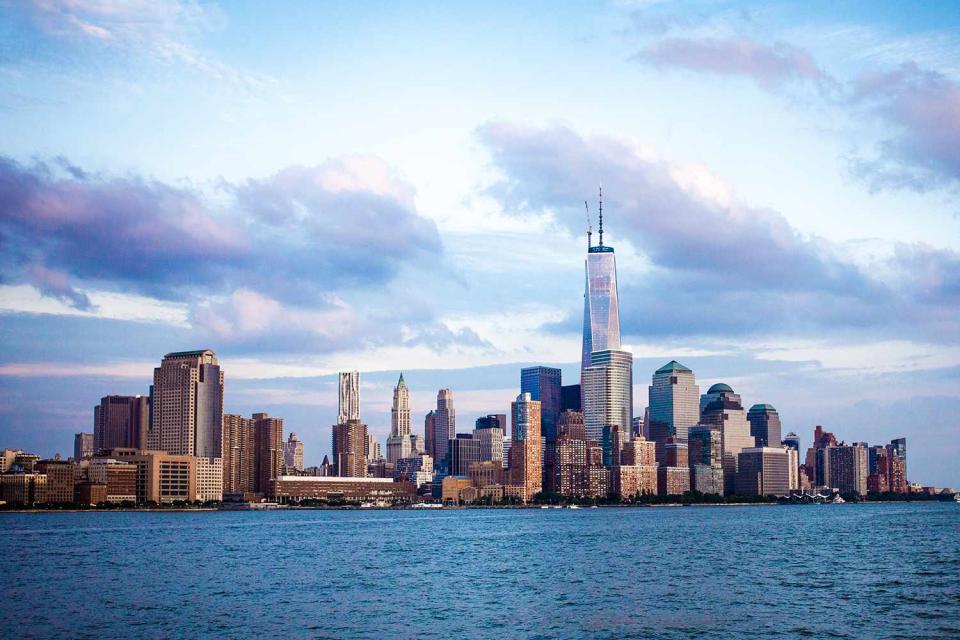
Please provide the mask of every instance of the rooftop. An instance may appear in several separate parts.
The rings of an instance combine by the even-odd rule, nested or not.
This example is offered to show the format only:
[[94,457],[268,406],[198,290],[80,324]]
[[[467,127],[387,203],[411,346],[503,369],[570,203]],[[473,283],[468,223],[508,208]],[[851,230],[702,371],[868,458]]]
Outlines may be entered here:
[[674,371],[687,372],[692,372],[692,370],[679,363],[675,360],[673,360],[668,363],[656,371],[656,373],[666,373]]
[[713,393],[728,392],[733,393],[733,389],[725,383],[717,383],[708,388],[708,393]]
[[756,412],[764,411],[777,412],[774,406],[766,403],[762,403],[760,404],[756,404],[751,407],[749,411],[751,412],[758,411]]

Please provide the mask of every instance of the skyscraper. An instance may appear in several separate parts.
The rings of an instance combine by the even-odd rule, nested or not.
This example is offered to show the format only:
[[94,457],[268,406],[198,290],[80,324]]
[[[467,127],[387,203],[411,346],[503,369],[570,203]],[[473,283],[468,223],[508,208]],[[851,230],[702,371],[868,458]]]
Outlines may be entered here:
[[720,430],[723,450],[722,464],[724,477],[724,491],[729,494],[734,493],[738,462],[738,455],[744,448],[753,448],[755,443],[754,437],[750,433],[750,427],[738,395],[728,388],[718,391],[718,396],[704,407],[701,418],[702,424]]
[[401,372],[397,385],[394,389],[391,413],[391,432],[387,439],[387,462],[394,463],[400,459],[409,457],[415,448],[415,439],[411,437],[411,414],[409,404],[409,391]]
[[124,396],[110,395],[102,398],[99,405],[94,408],[94,451],[118,448],[130,448],[141,449],[146,448],[149,416],[149,396]]
[[521,393],[511,405],[512,427],[512,442],[510,450],[510,469],[513,484],[524,487],[524,500],[531,500],[535,494],[541,491],[543,469],[541,431],[540,402],[532,400],[529,393]]
[[227,494],[243,494],[256,492],[257,480],[256,447],[256,435],[253,419],[233,414],[223,414],[223,491]]
[[521,393],[530,393],[532,400],[541,402],[541,420],[542,434],[548,443],[552,443],[556,436],[557,421],[561,411],[561,370],[556,368],[541,366],[535,366],[521,369]]
[[360,376],[358,371],[339,372],[339,381],[338,424],[343,424],[350,420],[360,420]]
[[480,462],[480,442],[470,434],[460,433],[448,441],[449,474],[455,476],[467,476],[471,464]]
[[795,432],[790,432],[786,434],[781,442],[782,445],[786,446],[795,450],[799,453],[800,443],[799,437]]
[[409,390],[404,380],[403,374],[401,372],[397,385],[394,389],[391,413],[391,436],[409,436],[411,432],[411,416],[409,402]]
[[436,410],[431,410],[425,415],[424,424],[424,438],[425,452],[435,460],[436,460],[435,442],[436,438]]
[[693,371],[674,360],[660,368],[652,375],[652,383],[648,389],[648,417],[645,421],[644,428],[649,438],[656,443],[657,460],[660,465],[665,464],[663,447],[667,437],[674,436],[682,440],[687,440],[689,428],[700,422],[699,405],[699,387],[696,383]]
[[598,442],[602,440],[604,426],[619,426],[622,440],[627,442],[631,437],[633,404],[632,399],[632,353],[616,350],[595,351],[591,356],[592,364],[582,371],[582,383],[584,402],[584,417],[588,438]]
[[164,451],[172,455],[195,456],[196,498],[204,500],[218,500],[222,499],[223,483],[222,445],[224,375],[212,350],[202,350],[170,353],[164,356],[160,366],[154,370],[154,382],[151,388],[150,409],[150,430],[147,435],[148,449]]
[[449,440],[455,438],[455,412],[453,404],[453,392],[449,389],[439,389],[437,397],[437,407],[435,416],[434,437],[434,455],[435,465],[443,470],[447,469]]
[[599,227],[599,246],[591,246],[588,233],[588,252],[585,264],[585,288],[581,372],[592,365],[592,356],[594,352],[620,349],[620,328],[616,265],[613,247],[604,245],[603,238],[602,194],[601,192]]
[[561,387],[561,412],[566,410],[577,411],[582,411],[582,407],[581,384],[575,384],[573,385],[565,385]]
[[738,455],[738,467],[735,480],[735,495],[750,496],[787,496],[790,489],[790,476],[789,471],[790,459],[786,450],[780,447],[749,447],[743,449]]
[[755,404],[750,409],[747,415],[750,426],[751,435],[755,438],[755,447],[778,447],[781,442],[781,422],[777,411],[771,404]]
[[476,420],[473,436],[480,444],[480,456],[479,461],[488,461],[497,462],[502,468],[504,455],[503,448],[504,437],[506,430],[506,425],[502,415],[491,414]]
[[333,426],[333,462],[336,475],[343,477],[365,477],[367,468],[366,460],[367,438],[367,426],[358,420],[352,419]]
[[288,439],[284,444],[283,449],[284,464],[287,469],[302,472],[304,468],[304,447],[303,442],[298,439],[296,433],[290,432]]
[[266,495],[272,492],[271,483],[281,475],[281,468],[283,460],[283,419],[269,417],[267,413],[256,413],[252,415],[255,436],[256,450],[256,492]]

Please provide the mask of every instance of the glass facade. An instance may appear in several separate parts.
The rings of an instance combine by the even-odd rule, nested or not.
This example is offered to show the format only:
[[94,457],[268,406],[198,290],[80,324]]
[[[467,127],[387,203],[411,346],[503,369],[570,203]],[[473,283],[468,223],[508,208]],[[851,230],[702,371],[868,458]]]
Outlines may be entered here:
[[615,256],[612,247],[599,246],[590,248],[585,264],[586,274],[582,353],[581,371],[591,365],[591,354],[600,351],[620,349],[620,327]]
[[588,439],[601,443],[604,427],[614,425],[620,427],[623,441],[631,439],[631,431],[633,407],[632,400],[632,353],[616,350],[607,350],[591,353],[592,365],[583,370],[584,419]]
[[688,436],[688,429],[699,422],[700,416],[699,402],[700,398],[700,390],[695,381],[694,373],[688,368],[674,361],[672,361],[654,373],[651,384],[648,389],[650,429],[651,438],[658,439],[654,423],[665,432],[666,436],[675,436],[685,441]]
[[548,443],[553,443],[556,437],[557,429],[557,423],[561,409],[561,370],[556,368],[538,366],[521,369],[521,393],[529,393],[532,400],[539,401],[541,405],[541,424],[542,434]]

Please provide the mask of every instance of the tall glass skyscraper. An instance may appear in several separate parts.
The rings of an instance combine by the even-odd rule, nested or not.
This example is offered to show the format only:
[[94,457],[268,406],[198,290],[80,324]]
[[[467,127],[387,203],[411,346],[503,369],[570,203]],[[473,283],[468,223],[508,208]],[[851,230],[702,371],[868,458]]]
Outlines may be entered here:
[[555,442],[557,425],[561,408],[561,370],[556,368],[541,366],[522,368],[521,373],[521,394],[529,393],[532,400],[541,402],[541,424],[542,434],[548,443]]
[[581,370],[592,365],[591,354],[596,351],[617,350],[621,347],[616,267],[614,248],[603,245],[601,232],[601,245],[589,247],[585,265],[586,276]]

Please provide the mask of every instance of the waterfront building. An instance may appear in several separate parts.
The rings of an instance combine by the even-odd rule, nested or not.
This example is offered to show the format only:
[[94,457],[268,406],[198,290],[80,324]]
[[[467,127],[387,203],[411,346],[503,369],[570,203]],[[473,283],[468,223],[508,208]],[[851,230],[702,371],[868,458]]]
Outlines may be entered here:
[[557,440],[555,444],[555,456],[553,490],[561,495],[575,497],[586,497],[588,493],[587,461],[587,453],[588,449],[583,416],[579,411],[566,410],[561,413],[559,420]]
[[224,374],[212,349],[169,353],[164,356],[160,367],[154,369],[154,379],[151,402],[151,424],[147,439],[149,449],[165,451],[173,455],[179,455],[214,458],[222,458],[222,430]]
[[453,392],[449,389],[439,389],[437,396],[437,407],[434,420],[434,457],[436,466],[445,471],[448,467],[448,460],[447,456],[449,447],[448,442],[455,437],[456,430],[455,411],[453,403]]
[[591,354],[591,365],[583,369],[581,376],[585,425],[588,438],[601,442],[604,427],[616,425],[620,430],[622,440],[629,440],[633,409],[632,392],[633,388],[632,367],[632,354],[625,351],[607,349],[602,351],[596,351]]
[[[309,499],[339,502],[370,502],[396,504],[409,502],[416,496],[416,486],[411,482],[402,481],[396,482],[389,478],[302,476],[281,476],[272,481],[268,495],[281,503],[294,503]],[[347,423],[360,423],[357,419]]]
[[138,503],[152,502],[156,503],[189,502],[198,499],[197,482],[197,458],[193,456],[170,454],[162,451],[140,450],[129,448],[117,448],[106,452],[108,456],[122,462],[128,462],[137,465],[137,483],[136,498]]
[[612,487],[611,470],[601,464],[588,464],[586,471],[586,490],[584,498],[605,498],[609,496],[612,491]]
[[722,466],[723,455],[722,436],[721,430],[711,425],[696,425],[688,430],[688,452],[690,465],[700,464],[710,466]]
[[[164,451],[171,455],[188,456],[200,459],[192,466],[194,491],[186,500],[195,500],[199,494],[210,500],[222,499],[223,414],[224,374],[213,350],[203,350],[169,353],[165,355],[159,367],[155,368],[150,400],[150,430],[147,435],[148,450]],[[201,492],[197,493],[198,469]]]
[[512,441],[509,464],[511,476],[511,484],[524,487],[527,501],[542,489],[542,477],[543,469],[540,412],[540,402],[532,400],[529,393],[521,393],[511,405],[512,427]]
[[73,456],[75,461],[93,456],[95,452],[94,445],[94,433],[75,433],[74,440],[74,452]]
[[119,460],[108,457],[96,457],[91,459],[87,469],[87,479],[92,483],[103,485],[106,489],[103,501],[112,503],[137,502],[137,491],[138,469],[137,465],[126,460]]
[[0,498],[10,505],[21,506],[31,506],[47,503],[47,474],[28,471],[21,472],[9,470],[0,476]]
[[499,462],[489,461],[472,462],[469,466],[467,474],[475,487],[480,488],[497,485],[502,485],[504,481],[504,470],[502,466]]
[[107,502],[107,488],[105,484],[101,484],[88,481],[80,481],[75,484],[73,502],[79,505],[92,506]]
[[257,491],[256,435],[253,419],[233,414],[224,414],[223,419],[223,493],[236,495],[251,494]]
[[352,419],[346,422],[333,426],[333,461],[336,475],[342,477],[366,477],[366,469],[367,426],[358,420]]
[[799,466],[799,454],[798,449],[784,445],[781,447],[787,452],[788,458],[788,464],[789,480],[788,487],[791,491],[800,489]]
[[625,498],[629,498],[639,495],[656,495],[658,478],[657,469],[657,463],[644,465],[623,464],[611,469],[613,484],[613,492]]
[[722,466],[697,463],[691,463],[690,468],[690,489],[703,494],[724,495],[724,479]]
[[144,448],[146,444],[150,413],[150,400],[148,396],[126,396],[110,395],[102,398],[99,404],[94,407],[94,452],[120,447]]
[[291,432],[288,437],[287,441],[283,444],[283,458],[284,466],[289,470],[293,470],[297,472],[302,472],[304,468],[304,446],[295,433]]
[[700,392],[693,371],[674,360],[656,370],[652,377],[652,382],[648,389],[648,419],[644,426],[650,439],[657,443],[658,463],[665,463],[663,446],[669,436],[674,436],[684,441],[688,438],[688,429],[700,422],[699,402]]
[[57,459],[50,460],[39,460],[35,466],[35,472],[46,475],[46,494],[44,502],[51,504],[73,503],[75,478],[75,465],[69,461]]
[[480,461],[493,461],[503,467],[504,453],[504,436],[507,426],[504,414],[490,414],[476,420],[473,436],[480,444]]
[[469,477],[452,475],[448,475],[441,480],[441,502],[446,505],[455,505],[472,503],[476,500],[478,493],[475,485]]
[[705,406],[701,416],[701,424],[720,430],[723,453],[721,463],[724,470],[724,491],[728,494],[733,494],[739,459],[738,455],[744,448],[754,448],[755,440],[750,431],[750,427],[738,395],[734,393],[727,385],[726,389],[716,389],[717,396]]
[[690,477],[690,472],[688,467],[657,466],[658,478],[658,489],[659,495],[664,496],[681,495],[689,491]]
[[849,445],[841,445],[827,448],[829,452],[829,486],[837,489],[842,493],[854,493],[865,496],[867,492],[868,462],[868,456],[866,448],[859,444]]
[[777,411],[771,404],[754,404],[748,412],[747,417],[750,427],[751,434],[754,438],[756,447],[778,447],[781,442],[781,422]]
[[360,421],[360,375],[358,371],[351,371],[338,373],[338,419],[337,424],[344,424],[351,420]]
[[17,456],[18,456],[24,453],[18,449],[3,449],[0,453],[0,474],[5,473],[12,468],[15,463]]
[[789,457],[785,449],[778,447],[754,447],[743,449],[739,454],[738,468],[735,483],[735,495],[750,496],[784,496],[789,495],[790,488],[789,465]]
[[573,385],[565,385],[561,387],[561,412],[566,410],[581,412],[582,408],[581,384],[575,384]]

